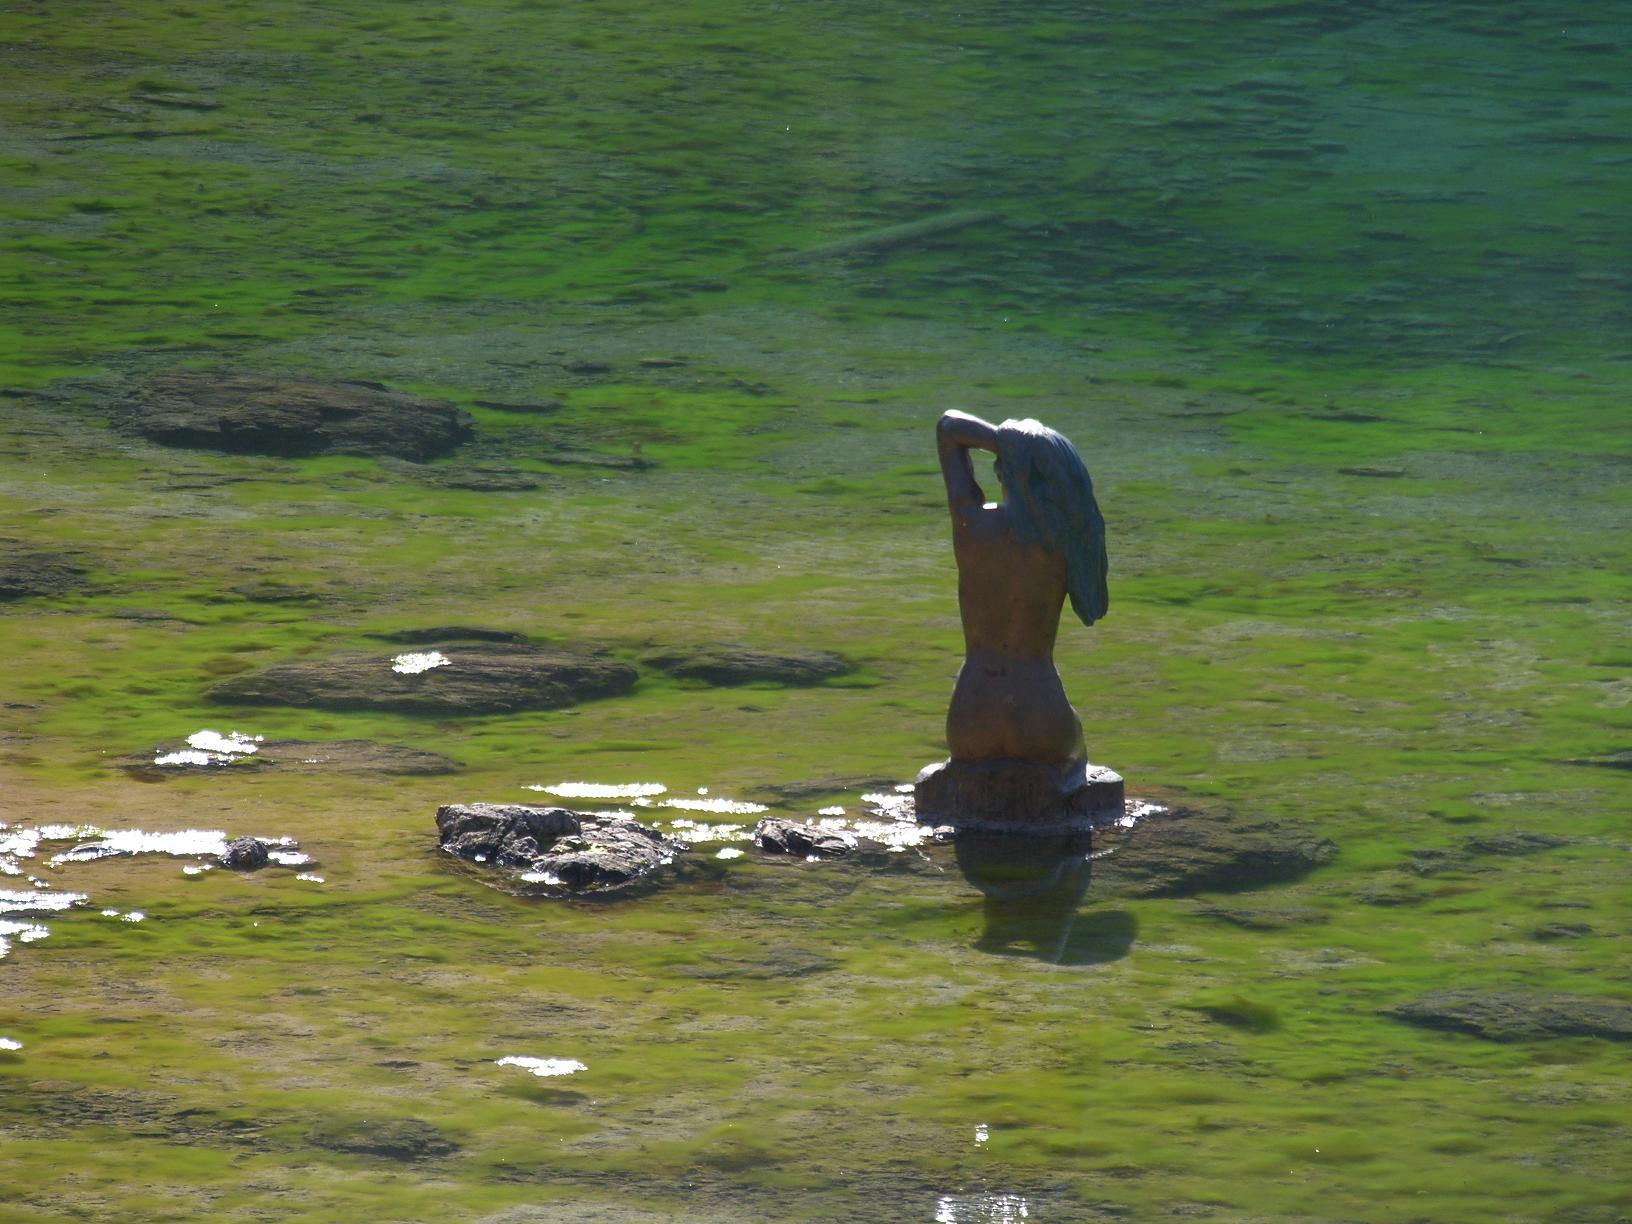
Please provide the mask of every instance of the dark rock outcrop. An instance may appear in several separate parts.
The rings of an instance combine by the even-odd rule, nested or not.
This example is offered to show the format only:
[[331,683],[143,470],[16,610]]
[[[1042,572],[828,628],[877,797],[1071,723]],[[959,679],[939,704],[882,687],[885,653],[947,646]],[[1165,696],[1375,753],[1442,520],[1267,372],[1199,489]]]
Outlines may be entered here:
[[61,554],[41,551],[14,551],[0,548],[0,602],[38,596],[57,596],[65,594],[83,585],[85,578],[85,569],[71,558]]
[[529,869],[546,847],[563,836],[580,833],[582,826],[579,816],[568,809],[478,803],[466,805],[445,805],[438,810],[436,817],[440,845],[446,851],[477,862],[487,862],[499,866]]
[[164,445],[286,457],[341,453],[425,460],[445,453],[472,435],[471,416],[452,404],[395,390],[378,383],[358,380],[330,380],[262,374],[180,371],[149,378],[128,400],[120,417],[123,426]]
[[789,685],[810,685],[847,673],[852,667],[841,655],[820,651],[771,652],[730,644],[718,644],[662,651],[646,656],[642,662],[679,678],[699,680],[712,685],[727,686],[754,683],[773,683]]
[[335,710],[382,710],[426,714],[480,714],[563,707],[584,699],[608,696],[628,690],[637,678],[634,668],[614,660],[518,645],[493,643],[476,645],[448,644],[443,652],[446,662],[417,672],[394,671],[391,655],[355,653],[278,663],[262,671],[228,678],[209,690],[211,700],[231,704],[299,706]]
[[436,814],[440,847],[462,858],[520,873],[520,881],[574,893],[618,891],[650,877],[685,847],[657,831],[624,817],[554,808],[475,803],[442,806]]
[[1415,1000],[1386,1009],[1381,1014],[1421,1027],[1470,1033],[1492,1040],[1506,1041],[1565,1036],[1589,1036],[1632,1041],[1632,1001],[1540,991],[1459,988],[1431,992]]
[[627,819],[585,814],[580,833],[560,838],[534,863],[533,869],[554,877],[564,886],[575,891],[616,889],[635,882],[671,862],[682,845],[666,838],[657,830]]
[[219,858],[221,866],[232,870],[243,871],[254,871],[265,867],[269,861],[269,848],[265,843],[253,837],[243,836],[229,842]]
[[1251,821],[1227,812],[1177,807],[1145,814],[1127,833],[1106,836],[1114,852],[1094,862],[1095,889],[1110,895],[1184,896],[1207,892],[1227,892],[1295,880],[1337,856],[1337,844],[1302,827],[1271,821]]
[[858,840],[855,834],[775,817],[767,817],[758,822],[753,831],[754,841],[763,849],[771,852],[807,856],[813,855],[831,858],[844,857],[857,849]]

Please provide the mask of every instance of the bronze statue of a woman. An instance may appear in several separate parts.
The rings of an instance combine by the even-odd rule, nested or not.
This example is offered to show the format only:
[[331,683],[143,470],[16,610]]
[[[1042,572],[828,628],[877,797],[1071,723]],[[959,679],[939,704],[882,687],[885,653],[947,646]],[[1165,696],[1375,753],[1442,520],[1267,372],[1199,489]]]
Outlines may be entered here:
[[[1033,420],[1007,421],[998,427],[963,412],[949,411],[937,423],[938,448],[950,507],[966,655],[955,685],[946,723],[950,760],[924,769],[915,787],[919,818],[954,824],[1040,827],[1079,824],[1122,813],[1122,779],[1112,771],[1087,764],[1080,721],[1068,700],[1051,655],[1066,597],[1079,618],[1090,626],[1107,611],[1105,530],[1087,469],[1067,438]],[[970,449],[993,450],[1005,500],[988,503],[972,471]]]

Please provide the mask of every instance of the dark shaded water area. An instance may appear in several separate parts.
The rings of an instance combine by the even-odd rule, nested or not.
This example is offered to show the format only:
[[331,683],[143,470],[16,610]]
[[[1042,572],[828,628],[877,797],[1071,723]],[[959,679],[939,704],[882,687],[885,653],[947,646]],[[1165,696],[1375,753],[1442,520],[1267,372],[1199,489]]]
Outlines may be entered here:
[[[1630,1213],[1629,1071],[1628,380],[1632,22],[1612,3],[804,4],[84,4],[0,4],[0,652],[0,1219],[940,1220],[1620,1220]],[[1123,772],[1131,794],[1188,815],[1037,852],[915,841],[889,817],[894,789],[934,758],[962,645],[932,424],[943,408],[1047,421],[1083,450],[1110,528],[1111,614],[1091,630],[1065,625],[1056,658],[1096,759]],[[477,801],[621,806],[691,842],[659,889],[591,902],[532,896],[435,850],[438,805]],[[761,813],[863,828],[865,852],[832,862],[766,855],[743,838]],[[273,411],[334,380],[360,380],[316,448],[280,432]],[[177,422],[177,388],[271,406],[247,432]],[[226,836],[298,842],[253,875],[210,866]],[[571,799],[564,782],[626,789]],[[550,684],[540,708],[505,694]],[[448,679],[480,657],[483,684]]]

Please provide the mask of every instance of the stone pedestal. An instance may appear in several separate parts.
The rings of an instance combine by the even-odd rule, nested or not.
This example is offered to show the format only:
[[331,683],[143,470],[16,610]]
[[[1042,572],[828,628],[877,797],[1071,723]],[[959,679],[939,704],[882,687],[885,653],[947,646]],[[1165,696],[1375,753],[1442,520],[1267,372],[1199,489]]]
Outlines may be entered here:
[[962,827],[1033,831],[1087,827],[1119,818],[1124,811],[1124,782],[1116,771],[1080,760],[1057,765],[1011,760],[972,762],[950,760],[925,766],[915,781],[914,794],[918,821]]

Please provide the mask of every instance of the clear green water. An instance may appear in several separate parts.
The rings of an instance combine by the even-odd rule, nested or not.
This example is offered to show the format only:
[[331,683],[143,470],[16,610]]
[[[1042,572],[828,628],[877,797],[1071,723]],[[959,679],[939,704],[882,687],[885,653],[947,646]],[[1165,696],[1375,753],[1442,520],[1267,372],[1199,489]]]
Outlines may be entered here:
[[[291,834],[321,859],[321,886],[281,874],[184,878],[174,860],[118,860],[41,874],[93,899],[1,962],[0,1145],[0,1219],[1008,1220],[1619,1220],[1631,1212],[1627,1046],[1586,1038],[1504,1043],[1406,1028],[1378,1010],[1446,983],[1631,995],[1626,774],[1582,761],[1627,748],[1628,666],[1628,19],[1614,3],[980,4],[126,4],[4,4],[0,386],[67,396],[0,399],[4,538],[91,559],[88,589],[1,606],[0,821]],[[1043,419],[1072,436],[1089,460],[1112,533],[1112,616],[1063,636],[1058,658],[1094,753],[1144,793],[1181,794],[1315,827],[1343,847],[1333,866],[1239,903],[1311,910],[1316,920],[1266,931],[1220,923],[1196,900],[1084,900],[1066,963],[983,952],[980,896],[955,873],[734,860],[628,905],[547,905],[503,896],[432,852],[434,807],[577,778],[739,795],[832,778],[796,815],[932,760],[960,645],[930,425],[943,407]],[[620,652],[715,640],[842,650],[863,665],[854,679],[813,689],[706,689],[646,676],[631,696],[554,713],[454,721],[209,707],[207,684],[250,665],[368,643],[367,633],[455,621]],[[536,492],[458,492],[369,459],[268,460],[162,450],[106,430],[107,398],[130,376],[193,364],[373,378],[467,403],[563,397],[563,411],[538,419],[475,407],[481,440],[461,459],[538,472]],[[107,761],[225,723],[274,738],[373,738],[451,753],[466,771],[429,780],[266,774],[139,783]],[[798,263],[775,256],[922,217],[972,208],[999,218],[865,258]],[[1568,834],[1567,847],[1419,876],[1409,854],[1508,829]],[[356,1150],[410,1120],[437,1128],[418,1161]],[[551,463],[560,443],[657,462],[640,473]],[[581,1059],[585,1072],[545,1081],[493,1063],[507,1054]],[[271,605],[232,592],[272,579],[316,597]],[[1553,922],[1586,923],[1586,938],[1535,939]]]

